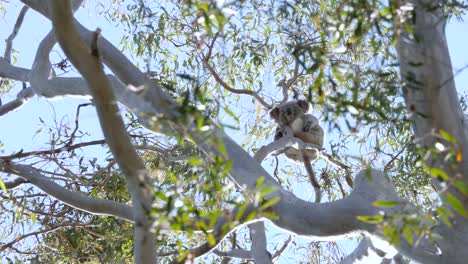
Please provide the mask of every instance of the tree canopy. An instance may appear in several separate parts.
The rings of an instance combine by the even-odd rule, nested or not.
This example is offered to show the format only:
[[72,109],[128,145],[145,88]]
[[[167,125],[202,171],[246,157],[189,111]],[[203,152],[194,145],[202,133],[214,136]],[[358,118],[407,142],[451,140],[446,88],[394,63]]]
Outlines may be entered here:
[[[457,92],[444,29],[448,20],[461,17],[468,9],[465,1],[392,0],[387,2],[354,0],[296,1],[143,1],[21,0],[16,21],[11,23],[0,62],[0,120],[3,130],[15,130],[15,125],[4,121],[9,116],[25,110],[27,105],[47,101],[62,115],[45,116],[40,106],[29,113],[40,122],[29,136],[42,141],[22,149],[0,138],[0,173],[1,225],[0,254],[14,264],[27,260],[33,263],[190,263],[246,263],[352,263],[372,253],[383,263],[403,263],[408,260],[424,263],[464,263],[468,241],[464,231],[467,227],[468,161],[468,131],[465,124],[466,98]],[[291,136],[273,140],[277,126],[268,113],[273,107],[298,99],[306,100],[326,133],[324,149],[319,149]],[[320,157],[312,164],[324,196],[319,204],[304,164],[285,158],[284,151],[289,148],[315,148]],[[33,46],[33,57],[23,58],[32,48],[15,49],[16,37],[35,29],[27,28],[30,15],[40,15],[47,32]],[[81,12],[96,12],[100,28],[87,28]],[[15,6],[11,3],[0,2],[0,10],[5,14]],[[92,126],[84,126],[83,113],[95,121]],[[29,59],[32,65],[22,66]]]

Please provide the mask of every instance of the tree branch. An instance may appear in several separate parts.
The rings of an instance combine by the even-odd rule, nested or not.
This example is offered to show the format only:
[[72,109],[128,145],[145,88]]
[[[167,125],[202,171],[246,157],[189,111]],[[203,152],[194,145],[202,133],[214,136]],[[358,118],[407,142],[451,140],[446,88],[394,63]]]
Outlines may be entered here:
[[29,181],[25,179],[18,177],[20,178],[17,178],[10,182],[5,182],[6,189],[12,189],[17,187],[25,183],[29,183]]
[[132,208],[127,205],[112,201],[104,200],[86,196],[83,193],[70,191],[59,185],[41,174],[38,170],[31,166],[17,164],[10,162],[6,162],[0,159],[0,170],[7,173],[11,173],[19,176],[51,196],[76,209],[96,215],[105,215],[117,217],[129,221],[133,221]]
[[87,82],[95,103],[102,130],[111,151],[117,163],[125,176],[134,207],[135,232],[134,249],[136,263],[153,263],[156,259],[156,245],[155,238],[151,231],[152,222],[149,212],[152,205],[153,197],[151,179],[142,161],[131,142],[120,113],[110,82],[106,76],[97,51],[97,43],[99,34],[98,30],[93,37],[91,54],[87,45],[81,38],[74,24],[72,10],[68,0],[50,0],[49,4],[54,31],[60,45],[67,56]]
[[267,250],[267,241],[265,231],[265,226],[263,221],[259,221],[249,225],[250,233],[252,241],[251,249],[250,251],[253,259],[255,263],[262,264],[272,264],[271,254]]
[[271,109],[273,106],[270,104],[266,103],[262,97],[256,92],[251,90],[239,89],[237,89],[233,88],[224,81],[218,74],[215,70],[209,63],[212,54],[212,50],[216,41],[217,37],[217,35],[215,35],[212,41],[208,46],[209,49],[207,55],[206,55],[202,58],[203,64],[208,70],[213,77],[221,86],[227,90],[232,93],[239,94],[244,94],[252,96],[262,105],[267,109]]
[[24,5],[20,12],[17,19],[12,32],[8,37],[6,40],[6,46],[4,55],[4,59],[9,63],[11,63],[11,52],[13,41],[19,31],[20,28],[22,24],[27,11],[28,11],[29,7]]

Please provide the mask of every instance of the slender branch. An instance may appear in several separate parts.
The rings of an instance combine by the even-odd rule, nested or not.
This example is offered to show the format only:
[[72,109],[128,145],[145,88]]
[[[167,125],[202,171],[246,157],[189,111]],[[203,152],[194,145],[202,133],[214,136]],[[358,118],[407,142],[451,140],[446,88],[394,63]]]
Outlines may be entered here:
[[74,138],[79,126],[79,116],[81,107],[85,107],[93,104],[89,103],[83,103],[85,104],[80,104],[78,105],[75,117],[75,128],[72,132],[70,136],[70,140],[69,141],[65,146],[70,146],[73,142]]
[[237,94],[244,94],[252,96],[262,105],[266,108],[270,110],[273,106],[272,105],[267,103],[257,92],[251,90],[241,89],[237,89],[233,88],[222,79],[211,65],[210,66],[209,59],[211,58],[212,50],[216,40],[217,36],[218,35],[216,35],[208,46],[209,48],[208,54],[202,58],[203,63],[204,65],[208,70],[217,82],[224,88],[230,92]]
[[31,236],[35,236],[52,232],[57,231],[57,230],[69,227],[84,227],[87,225],[85,224],[70,223],[68,224],[60,224],[50,228],[33,232],[16,237],[15,239],[1,246],[0,247],[0,252],[4,251],[5,249],[10,248],[16,243],[27,238]]
[[391,164],[402,154],[405,149],[405,147],[401,147],[403,148],[395,155],[391,155],[392,158],[391,159],[384,167],[384,171],[387,171]]
[[11,53],[13,41],[19,31],[20,28],[22,24],[27,11],[28,11],[29,7],[25,5],[21,10],[19,14],[15,24],[12,32],[6,40],[6,46],[4,56],[5,60],[9,63],[11,63]]
[[35,186],[51,196],[59,200],[76,209],[96,215],[106,215],[118,217],[128,221],[133,221],[132,207],[125,204],[117,203],[117,202],[89,197],[82,193],[68,190],[44,176],[36,169],[31,166],[17,164],[0,159],[0,171],[14,174],[28,181]]
[[293,240],[294,237],[291,234],[289,237],[284,243],[280,249],[273,254],[272,259],[274,261],[276,261],[286,249]]
[[299,77],[299,70],[300,62],[298,58],[296,56],[295,59],[295,65],[293,75],[290,79],[286,81],[286,79],[282,79],[278,84],[279,87],[282,87],[283,99],[280,104],[286,103],[287,102],[289,97],[288,92],[289,88],[294,84]]
[[33,90],[30,88],[25,88],[27,89],[23,89],[17,94],[17,98],[12,101],[2,105],[0,103],[0,116],[2,116],[9,112],[10,112],[20,107],[30,98],[35,94]]
[[353,182],[351,174],[351,171],[349,166],[334,158],[329,154],[322,150],[320,153],[320,155],[324,157],[329,161],[345,171],[345,178],[347,183],[349,187],[353,188]]
[[57,154],[62,152],[66,152],[74,150],[83,147],[97,145],[102,145],[106,143],[106,141],[104,140],[93,140],[95,141],[84,142],[69,146],[64,146],[56,149],[44,150],[26,152],[20,151],[17,153],[7,156],[0,156],[0,159],[7,160],[22,158],[30,156],[48,155]]
[[235,221],[238,225],[245,224],[251,224],[255,222],[259,221],[259,219],[253,219],[247,220],[253,212],[254,213],[257,208],[250,204],[247,206],[235,207],[234,209],[228,212],[225,212],[223,216],[218,218],[218,220],[214,228],[211,233],[214,238],[214,243],[207,242],[198,247],[191,249],[189,253],[184,257],[180,257],[176,258],[171,262],[172,264],[181,263],[185,263],[193,261],[194,259],[207,253],[214,249],[228,234],[235,231],[235,229],[227,228],[229,224],[233,223]]

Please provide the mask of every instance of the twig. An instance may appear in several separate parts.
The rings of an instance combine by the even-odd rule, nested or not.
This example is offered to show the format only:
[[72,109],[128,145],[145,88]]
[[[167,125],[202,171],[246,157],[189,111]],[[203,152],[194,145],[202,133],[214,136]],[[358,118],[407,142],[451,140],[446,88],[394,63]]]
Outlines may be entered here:
[[346,181],[349,187],[353,188],[353,180],[352,180],[350,167],[332,157],[331,155],[323,151],[322,150],[320,154],[322,155],[322,156],[327,158],[327,160],[344,170],[346,175],[345,176]]
[[392,155],[391,154],[392,158],[385,166],[383,170],[386,171],[387,171],[389,166],[397,159],[399,155],[401,155],[405,149],[403,146],[402,148],[396,155]]
[[293,236],[291,234],[288,239],[285,242],[281,248],[273,254],[272,259],[273,261],[277,261],[275,260],[280,257],[280,256],[285,250],[288,246],[293,240]]
[[241,89],[234,89],[223,80],[209,63],[209,59],[211,58],[212,52],[213,47],[217,37],[217,35],[215,35],[211,43],[208,45],[209,49],[207,55],[205,55],[202,59],[204,65],[208,70],[217,82],[223,87],[230,92],[237,94],[244,94],[252,96],[262,105],[267,109],[271,109],[273,106],[264,101],[264,99],[256,92],[251,90]]
[[278,86],[282,87],[283,97],[283,99],[281,103],[280,104],[286,103],[288,100],[288,91],[291,86],[295,83],[299,76],[299,60],[296,56],[295,58],[295,66],[293,76],[288,80],[282,79],[278,84]]
[[22,235],[17,237],[13,240],[12,241],[2,245],[0,248],[0,252],[4,251],[5,249],[10,247],[14,245],[16,243],[28,237],[32,236],[36,236],[41,234],[45,234],[51,232],[64,228],[69,227],[82,227],[86,225],[84,224],[79,224],[72,223],[68,224],[61,224],[48,229],[38,231]]
[[79,127],[79,120],[80,108],[83,107],[91,105],[91,103],[83,103],[85,104],[80,104],[78,105],[75,117],[75,129],[72,131],[69,141],[64,145],[69,147],[73,142],[75,135]]
[[346,196],[346,194],[341,183],[340,179],[337,177],[335,178],[341,193],[342,193],[343,198],[347,197]]
[[55,154],[67,151],[70,151],[79,148],[87,146],[97,145],[106,144],[105,140],[94,140],[96,141],[92,141],[80,143],[70,146],[64,146],[56,149],[50,150],[43,150],[27,152],[20,151],[15,154],[7,156],[0,156],[0,159],[6,160],[10,160],[19,158],[23,158],[29,156],[36,155],[40,155]]

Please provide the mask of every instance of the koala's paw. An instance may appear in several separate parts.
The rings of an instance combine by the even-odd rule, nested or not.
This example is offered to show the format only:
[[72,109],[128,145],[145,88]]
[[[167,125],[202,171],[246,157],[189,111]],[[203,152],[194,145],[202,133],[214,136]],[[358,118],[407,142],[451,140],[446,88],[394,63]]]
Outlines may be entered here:
[[274,139],[275,141],[280,139],[284,137],[284,133],[281,131],[277,131],[274,136]]
[[311,129],[312,131],[314,127],[314,123],[311,121],[309,121],[305,123],[303,127],[303,132],[307,132],[306,133],[311,131]]

